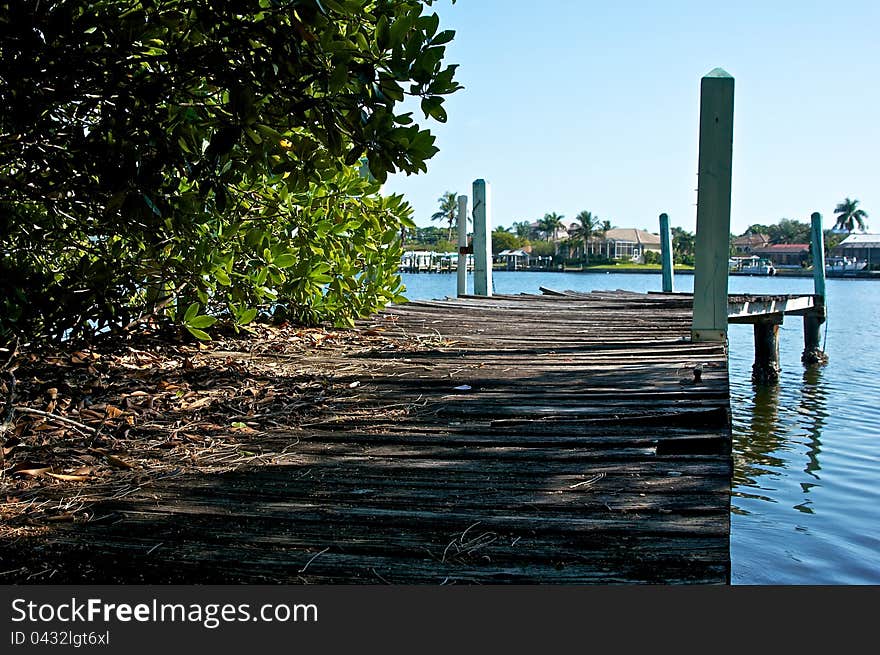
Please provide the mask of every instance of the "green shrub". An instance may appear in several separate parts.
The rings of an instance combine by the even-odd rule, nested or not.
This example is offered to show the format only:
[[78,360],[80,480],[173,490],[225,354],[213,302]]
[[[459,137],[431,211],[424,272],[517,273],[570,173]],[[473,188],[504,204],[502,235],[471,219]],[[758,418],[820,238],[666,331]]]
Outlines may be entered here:
[[95,2],[13,3],[3,6],[4,54],[0,62],[0,207],[4,229],[0,337],[41,341],[89,337],[104,329],[118,330],[149,315],[161,323],[174,323],[201,339],[219,316],[245,326],[261,309],[280,308],[297,321],[348,324],[394,299],[401,288],[397,272],[401,227],[413,228],[411,209],[400,196],[381,197],[378,184],[391,172],[419,173],[437,151],[431,132],[418,126],[399,104],[408,93],[419,100],[425,117],[445,122],[444,96],[457,90],[454,67],[441,64],[451,32],[440,30],[436,14],[422,15],[428,0],[391,0],[373,5],[347,2],[295,3],[295,9],[280,12],[271,0],[255,0],[249,3],[102,0]]

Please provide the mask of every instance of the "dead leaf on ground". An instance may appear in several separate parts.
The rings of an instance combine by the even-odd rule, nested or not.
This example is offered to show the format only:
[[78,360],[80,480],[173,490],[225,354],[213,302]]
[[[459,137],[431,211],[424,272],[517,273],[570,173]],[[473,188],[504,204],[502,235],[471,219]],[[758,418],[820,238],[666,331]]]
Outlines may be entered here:
[[45,475],[62,481],[79,482],[84,482],[89,480],[89,476],[85,475],[58,474],[50,472],[46,472]]
[[49,431],[61,431],[56,424],[50,423],[41,423],[32,427],[34,431],[44,432]]
[[[4,458],[10,455],[13,451],[19,444],[20,442],[16,437],[7,441],[7,445],[2,446],[2,455]],[[9,443],[14,441],[16,443]]]
[[45,466],[36,466],[24,464],[13,467],[12,475],[19,475],[31,477],[38,477],[52,470],[51,467]]
[[89,449],[92,453],[103,456],[110,465],[118,468],[131,469],[136,467],[132,464],[125,461],[114,455],[108,453],[103,449]]
[[187,410],[185,411],[190,411],[203,408],[211,404],[215,400],[210,396],[204,396],[199,398],[193,402],[189,403],[180,403],[181,408]]
[[109,418],[116,418],[120,416],[125,412],[119,408],[111,405],[107,405],[105,411],[106,416]]
[[108,454],[104,456],[109,464],[118,468],[131,469],[135,468],[134,465],[113,455]]

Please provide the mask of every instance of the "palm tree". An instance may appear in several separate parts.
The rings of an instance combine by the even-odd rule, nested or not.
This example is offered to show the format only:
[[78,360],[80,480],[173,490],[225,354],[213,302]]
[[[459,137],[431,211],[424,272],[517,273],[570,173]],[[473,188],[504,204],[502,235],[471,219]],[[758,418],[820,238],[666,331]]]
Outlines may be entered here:
[[440,209],[431,216],[431,220],[441,222],[445,221],[448,222],[448,233],[447,240],[452,242],[452,232],[456,217],[457,211],[457,199],[458,195],[456,192],[446,191],[438,200]]
[[605,248],[605,257],[611,258],[608,249],[607,237],[606,235],[609,230],[614,229],[610,220],[604,220],[597,226],[596,231],[599,235],[603,243],[603,247]]
[[583,252],[586,256],[587,262],[589,262],[589,243],[594,233],[599,225],[598,217],[594,217],[589,211],[582,211],[575,217],[578,224],[571,232],[572,237],[581,241],[583,249]]
[[554,212],[545,214],[543,218],[538,220],[539,229],[544,235],[546,240],[548,241],[557,237],[559,229],[563,227],[562,220],[565,217]]
[[845,198],[845,201],[837,205],[834,211],[837,215],[835,229],[844,229],[851,233],[857,225],[860,231],[865,231],[865,224],[864,220],[869,216],[864,210],[857,208],[859,201]]
[[526,239],[531,238],[532,234],[532,227],[530,221],[525,221],[514,222],[512,226],[513,230],[517,237],[521,239]]

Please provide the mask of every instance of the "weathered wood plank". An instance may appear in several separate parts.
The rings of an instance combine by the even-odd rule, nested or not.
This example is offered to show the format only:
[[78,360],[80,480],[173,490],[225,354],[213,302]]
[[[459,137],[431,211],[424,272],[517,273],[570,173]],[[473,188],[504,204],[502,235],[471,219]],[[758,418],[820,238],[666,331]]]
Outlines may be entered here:
[[[293,355],[335,390],[305,417],[253,413],[254,425],[264,425],[261,440],[275,463],[216,475],[169,479],[95,508],[92,522],[56,527],[52,537],[34,549],[32,558],[55,568],[54,582],[143,582],[474,583],[724,583],[729,581],[730,413],[725,345],[690,342],[690,299],[677,294],[649,295],[621,292],[472,297],[396,305],[360,324],[378,335],[375,348],[348,353],[331,349]],[[289,356],[283,353],[250,355],[262,359]],[[699,382],[692,373],[696,365],[703,366]]]

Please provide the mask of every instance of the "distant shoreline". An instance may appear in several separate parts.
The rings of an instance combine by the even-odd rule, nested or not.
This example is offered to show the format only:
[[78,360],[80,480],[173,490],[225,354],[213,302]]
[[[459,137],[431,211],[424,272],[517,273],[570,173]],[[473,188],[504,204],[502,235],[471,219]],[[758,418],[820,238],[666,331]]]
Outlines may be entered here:
[[[658,275],[662,273],[661,269],[631,268],[593,268],[585,270],[573,269],[566,270],[552,269],[523,269],[514,271],[501,268],[493,269],[493,273],[547,273],[551,274],[560,273],[585,274],[635,274]],[[738,272],[730,272],[729,276],[746,277],[767,277],[786,278],[790,277],[805,278],[813,278],[812,270],[792,270],[780,269],[774,276],[754,275]],[[880,270],[867,273],[863,272],[851,275],[826,274],[826,279],[867,280],[880,280]],[[694,275],[694,269],[674,270],[674,275]],[[456,274],[454,268],[452,271],[432,272],[438,274]],[[421,273],[411,272],[409,274],[424,274],[429,272],[425,271]]]

